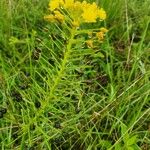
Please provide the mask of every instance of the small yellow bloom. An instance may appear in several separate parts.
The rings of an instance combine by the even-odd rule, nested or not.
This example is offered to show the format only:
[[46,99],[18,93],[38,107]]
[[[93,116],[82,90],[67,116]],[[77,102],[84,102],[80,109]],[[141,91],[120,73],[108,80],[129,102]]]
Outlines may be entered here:
[[100,31],[104,33],[107,33],[108,31],[109,30],[103,27],[99,29],[101,30]]
[[82,16],[85,22],[89,23],[92,22],[96,22],[97,16],[94,12],[92,12],[89,10],[88,10],[82,14]]
[[93,48],[94,47],[93,42],[93,40],[87,40],[86,43],[88,47]]
[[54,17],[55,19],[62,22],[62,20],[63,22],[65,18],[63,14],[62,14],[58,11],[54,11],[54,15],[55,13]]
[[82,9],[82,3],[78,1],[77,0],[74,4],[74,8],[78,9]]
[[97,13],[95,11],[97,10],[97,6],[96,3],[94,3],[90,4],[83,1],[83,12],[82,16],[85,22],[90,22],[88,23],[92,22],[96,22],[97,17]]
[[[81,15],[82,11],[82,3],[78,1],[76,1],[75,3],[74,1],[73,7],[71,8],[72,10],[72,14],[73,12],[75,16],[79,16],[78,17]],[[75,15],[75,14],[76,14],[77,15]]]
[[101,41],[104,39],[104,33],[101,31],[96,33],[96,37]]
[[102,8],[98,10],[97,13],[98,16],[101,20],[105,20],[106,18],[106,13],[103,8]]
[[52,11],[56,9],[57,8],[59,8],[59,6],[64,4],[63,0],[51,0],[49,3],[49,9]]
[[81,14],[83,13],[82,8],[82,3],[78,1],[74,2],[73,6],[67,9],[71,18],[74,22],[76,25],[75,26],[79,27],[79,26],[81,23],[83,19],[82,20]]
[[69,9],[67,8],[72,8],[74,5],[74,0],[65,0],[64,7],[64,8]]
[[85,0],[82,2],[82,7],[85,8],[86,8],[88,4],[87,3]]

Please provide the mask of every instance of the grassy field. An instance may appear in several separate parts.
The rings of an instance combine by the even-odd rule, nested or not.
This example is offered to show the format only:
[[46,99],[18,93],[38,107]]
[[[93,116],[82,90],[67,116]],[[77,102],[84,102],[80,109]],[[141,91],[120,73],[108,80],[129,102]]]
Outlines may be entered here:
[[[99,44],[99,48],[95,50],[88,47],[83,48],[86,39],[86,35],[81,36],[76,33],[69,33],[61,26],[57,24],[48,22],[43,19],[48,13],[48,6],[49,0],[0,0],[0,149],[3,150],[98,150],[150,150],[150,41],[150,0],[90,0],[88,2],[94,2],[103,7],[107,14],[107,19],[101,23],[104,26],[109,30],[103,42]],[[98,27],[99,24],[85,25],[86,31],[93,26]],[[70,29],[69,25],[65,27]]]

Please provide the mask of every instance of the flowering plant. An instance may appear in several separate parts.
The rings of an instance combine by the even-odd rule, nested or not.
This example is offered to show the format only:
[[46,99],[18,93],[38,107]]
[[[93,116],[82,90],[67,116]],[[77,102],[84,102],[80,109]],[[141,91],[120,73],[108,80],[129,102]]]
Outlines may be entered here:
[[105,34],[108,30],[106,28],[102,27],[101,27],[98,29],[91,29],[86,31],[85,29],[83,32],[83,28],[80,27],[84,24],[95,23],[99,21],[104,21],[106,18],[106,13],[103,8],[99,8],[95,2],[91,3],[87,3],[86,1],[81,2],[76,0],[52,0],[49,2],[49,6],[50,14],[45,16],[44,17],[45,20],[55,23],[61,23],[62,25],[66,23],[68,23],[70,26],[70,30],[78,31],[78,34],[87,33],[89,38],[88,39],[87,38],[85,42],[89,47],[93,48],[95,43],[97,42],[100,43],[103,41]]

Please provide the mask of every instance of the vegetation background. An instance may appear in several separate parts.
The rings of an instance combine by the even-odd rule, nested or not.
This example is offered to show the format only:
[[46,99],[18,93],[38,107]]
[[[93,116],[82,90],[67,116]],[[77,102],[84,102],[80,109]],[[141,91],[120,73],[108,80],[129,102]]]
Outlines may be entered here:
[[[150,0],[97,0],[96,2],[107,11],[107,16],[105,25],[109,30],[106,39],[101,46],[101,51],[100,56],[93,52],[84,53],[80,52],[76,53],[72,52],[71,56],[65,57],[59,44],[66,44],[57,31],[51,29],[55,28],[43,20],[43,16],[47,13],[47,8],[49,0],[1,0],[0,3],[0,150],[28,150],[34,149],[41,150],[56,149],[65,150],[69,149],[94,150],[150,150],[150,41]],[[66,65],[62,64],[67,61]]]

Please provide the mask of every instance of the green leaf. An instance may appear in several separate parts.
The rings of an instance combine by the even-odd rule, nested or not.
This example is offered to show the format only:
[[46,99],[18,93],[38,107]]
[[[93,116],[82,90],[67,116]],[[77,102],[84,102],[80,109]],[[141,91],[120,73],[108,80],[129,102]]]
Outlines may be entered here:
[[92,149],[92,145],[89,145],[87,148],[87,150],[91,150]]
[[97,52],[99,53],[94,54],[94,57],[98,58],[96,57],[104,58],[104,56],[101,52]]
[[128,148],[127,146],[127,150],[134,150],[134,148],[129,146]]
[[130,137],[126,144],[129,146],[134,145],[132,144],[136,144],[137,139],[137,135],[134,135],[136,136],[132,136],[131,139]]
[[107,140],[101,140],[97,146],[98,147],[102,147],[108,149],[112,146],[111,142]]
[[138,145],[134,144],[136,145],[132,145],[132,148],[135,150],[141,150],[141,149]]
[[118,142],[115,146],[115,150],[121,150],[122,149],[122,145],[119,143]]
[[123,138],[124,143],[128,143],[127,142],[129,139],[129,135],[127,131],[128,129],[126,125],[125,124],[121,124],[121,134]]

